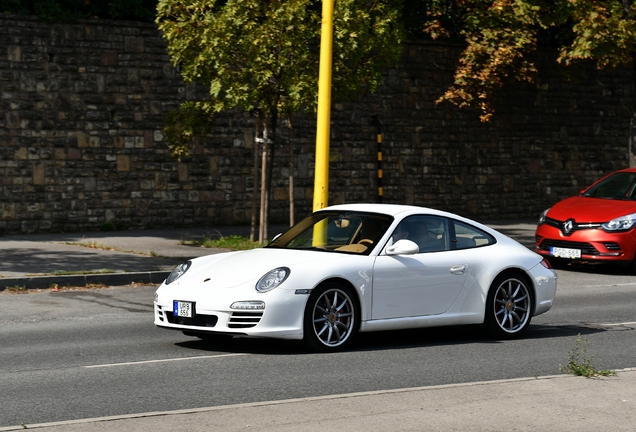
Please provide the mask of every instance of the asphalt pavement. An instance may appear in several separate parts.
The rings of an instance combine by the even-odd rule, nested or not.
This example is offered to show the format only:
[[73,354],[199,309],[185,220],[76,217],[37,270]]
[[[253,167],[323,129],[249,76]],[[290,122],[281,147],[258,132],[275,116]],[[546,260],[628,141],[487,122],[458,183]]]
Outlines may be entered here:
[[[563,375],[371,392],[289,400],[77,420],[47,424],[0,427],[0,431],[34,429],[50,432],[91,432],[124,430],[143,431],[206,430],[311,431],[336,428],[340,430],[369,431],[452,431],[459,430],[482,431],[575,431],[636,431],[636,367],[618,371],[616,376],[591,378]],[[192,241],[235,234],[248,235],[249,227],[205,228],[19,235],[0,237],[0,290],[58,289],[67,286],[103,285],[114,286],[138,283],[159,285],[175,265],[187,259],[223,251],[195,246]],[[534,233],[534,220],[518,221],[494,221],[486,224],[532,248]],[[284,226],[269,227],[272,233],[284,230]]]

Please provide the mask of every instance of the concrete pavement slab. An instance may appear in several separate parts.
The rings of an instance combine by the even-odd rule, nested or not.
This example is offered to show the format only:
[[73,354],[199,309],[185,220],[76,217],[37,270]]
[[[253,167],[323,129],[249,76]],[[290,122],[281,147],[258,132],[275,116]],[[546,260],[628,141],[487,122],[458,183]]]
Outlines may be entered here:
[[[596,432],[601,431],[634,431],[636,427],[636,368],[618,371],[616,377],[588,378],[563,375],[371,392],[173,411],[148,413],[25,426],[45,432],[101,432],[125,430],[140,432],[171,432],[176,430],[199,431],[242,431],[313,432],[317,430],[382,431],[517,431],[521,432],[558,431]],[[20,430],[22,426],[0,428],[0,431]]]

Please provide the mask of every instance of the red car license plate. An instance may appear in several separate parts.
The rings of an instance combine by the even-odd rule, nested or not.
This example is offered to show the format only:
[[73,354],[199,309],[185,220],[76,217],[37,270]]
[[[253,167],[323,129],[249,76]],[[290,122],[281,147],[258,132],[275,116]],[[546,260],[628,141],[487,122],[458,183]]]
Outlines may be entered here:
[[572,259],[581,258],[581,250],[565,248],[551,247],[550,252],[552,256],[560,258],[567,258]]

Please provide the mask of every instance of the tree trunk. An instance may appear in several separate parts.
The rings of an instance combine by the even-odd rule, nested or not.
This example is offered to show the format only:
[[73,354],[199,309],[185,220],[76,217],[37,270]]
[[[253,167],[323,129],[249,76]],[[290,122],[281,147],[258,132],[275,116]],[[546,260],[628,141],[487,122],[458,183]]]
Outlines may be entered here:
[[258,202],[259,178],[259,164],[258,166],[260,147],[260,138],[259,138],[262,119],[262,116],[259,110],[255,129],[254,150],[253,173],[252,213],[251,216],[250,239],[251,241],[255,241],[256,237],[256,226]]
[[295,223],[295,210],[294,203],[295,199],[294,194],[294,154],[293,131],[291,115],[289,115],[287,121],[289,137],[289,210],[290,226],[293,226]]
[[262,119],[263,129],[263,137],[262,141],[263,147],[261,167],[261,204],[260,217],[261,229],[259,235],[259,242],[263,243],[269,240],[269,236],[268,229],[269,223],[268,219],[269,215],[269,198],[271,189],[273,164],[275,149],[276,132],[278,119],[278,112],[274,109],[271,115],[264,114]]
[[269,131],[268,124],[269,116],[265,116],[263,119],[262,149],[261,174],[261,190],[260,221],[259,242],[264,243],[268,237],[268,210],[269,188],[269,176],[268,161],[270,149],[269,138]]

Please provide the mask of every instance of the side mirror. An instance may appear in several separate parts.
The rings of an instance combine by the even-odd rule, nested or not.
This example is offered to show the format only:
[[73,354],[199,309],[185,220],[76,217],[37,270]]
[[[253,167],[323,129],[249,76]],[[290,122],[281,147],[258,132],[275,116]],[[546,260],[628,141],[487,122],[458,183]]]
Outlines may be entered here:
[[415,254],[419,252],[419,246],[411,240],[406,239],[402,239],[397,241],[396,243],[386,248],[385,251],[387,255],[410,255]]

